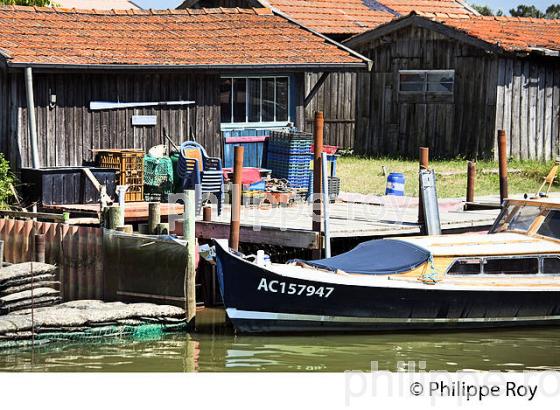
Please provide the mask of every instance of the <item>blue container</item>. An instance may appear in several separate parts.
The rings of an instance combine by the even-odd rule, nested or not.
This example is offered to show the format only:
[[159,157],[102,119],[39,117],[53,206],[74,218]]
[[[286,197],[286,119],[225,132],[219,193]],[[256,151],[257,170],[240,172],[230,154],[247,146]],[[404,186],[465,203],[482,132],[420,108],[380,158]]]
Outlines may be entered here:
[[405,176],[401,173],[391,173],[387,178],[387,182],[385,195],[400,196],[404,196],[405,184]]

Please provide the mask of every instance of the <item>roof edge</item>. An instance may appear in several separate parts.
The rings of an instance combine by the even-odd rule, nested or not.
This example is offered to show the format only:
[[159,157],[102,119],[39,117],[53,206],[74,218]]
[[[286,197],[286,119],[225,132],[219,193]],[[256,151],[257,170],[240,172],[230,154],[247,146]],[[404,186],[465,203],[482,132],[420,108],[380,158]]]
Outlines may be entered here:
[[[362,60],[367,66],[367,70],[370,72],[373,66],[373,61],[352,49],[346,46],[315,30],[310,28],[289,16],[278,9],[272,6],[268,8],[275,14],[279,16],[309,32],[323,39],[327,42],[347,52],[352,56]],[[264,3],[269,4],[267,0],[256,0],[263,5]]]
[[346,44],[351,47],[355,47],[364,43],[413,25],[437,32],[464,42],[471,45],[496,54],[506,54],[507,50],[496,44],[488,42],[473,36],[466,32],[453,27],[435,19],[412,12],[408,15],[384,24],[367,32],[352,37],[344,42]]

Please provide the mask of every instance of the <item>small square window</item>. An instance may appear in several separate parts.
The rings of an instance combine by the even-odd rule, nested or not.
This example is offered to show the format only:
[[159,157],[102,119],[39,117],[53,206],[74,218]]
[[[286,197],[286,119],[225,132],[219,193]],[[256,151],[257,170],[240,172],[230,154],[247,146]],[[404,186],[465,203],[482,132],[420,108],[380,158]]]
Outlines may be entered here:
[[430,94],[453,94],[454,90],[454,70],[426,70],[422,71],[418,70],[412,71],[404,70],[399,72],[399,90],[401,93]]

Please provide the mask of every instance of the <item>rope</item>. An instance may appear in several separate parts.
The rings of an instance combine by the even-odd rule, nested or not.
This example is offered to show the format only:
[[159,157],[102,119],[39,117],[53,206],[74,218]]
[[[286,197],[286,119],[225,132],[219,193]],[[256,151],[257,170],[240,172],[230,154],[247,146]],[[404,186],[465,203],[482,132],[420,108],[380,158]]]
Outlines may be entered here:
[[440,281],[439,276],[437,272],[435,267],[433,255],[431,253],[428,261],[430,265],[430,272],[427,272],[427,269],[419,276],[418,280],[425,284],[432,285],[434,285]]

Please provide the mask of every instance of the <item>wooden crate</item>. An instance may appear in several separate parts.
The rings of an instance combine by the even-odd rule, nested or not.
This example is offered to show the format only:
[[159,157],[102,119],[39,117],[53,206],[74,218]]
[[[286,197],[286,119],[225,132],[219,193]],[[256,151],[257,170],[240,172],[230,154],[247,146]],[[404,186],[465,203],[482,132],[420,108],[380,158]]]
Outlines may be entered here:
[[94,151],[96,156],[96,161],[99,167],[104,168],[113,168],[118,170],[117,176],[120,185],[127,185],[129,186],[125,195],[125,202],[138,202],[144,200],[144,151],[137,149],[101,149]]

